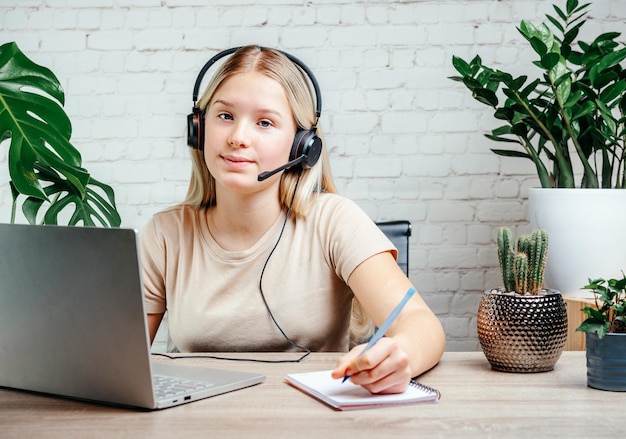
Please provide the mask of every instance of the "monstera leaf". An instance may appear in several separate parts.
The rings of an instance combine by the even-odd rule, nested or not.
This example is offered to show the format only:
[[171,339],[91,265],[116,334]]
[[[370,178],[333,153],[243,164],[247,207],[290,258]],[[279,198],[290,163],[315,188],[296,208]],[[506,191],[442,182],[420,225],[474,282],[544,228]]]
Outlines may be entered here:
[[30,223],[38,223],[39,212],[43,206],[48,207],[41,220],[42,224],[58,224],[58,214],[67,208],[74,209],[68,221],[69,225],[81,224],[88,226],[99,225],[117,227],[121,222],[115,206],[114,192],[109,186],[93,179],[83,166],[80,153],[70,142],[71,124],[64,110],[64,92],[58,80],[50,70],[34,63],[23,54],[15,43],[6,43],[0,47],[0,141],[10,139],[8,162],[13,198],[13,210],[10,221],[14,223],[16,205],[21,196],[26,196],[21,209]]

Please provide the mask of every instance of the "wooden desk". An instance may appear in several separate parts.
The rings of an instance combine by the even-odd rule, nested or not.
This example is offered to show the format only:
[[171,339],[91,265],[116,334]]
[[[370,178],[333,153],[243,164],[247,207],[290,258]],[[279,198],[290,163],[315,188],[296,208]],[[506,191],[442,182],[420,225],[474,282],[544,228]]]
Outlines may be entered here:
[[[161,438],[227,437],[276,438],[407,438],[444,437],[448,438],[555,437],[577,438],[588,437],[621,437],[623,430],[619,421],[621,410],[626,402],[626,394],[594,390],[586,386],[585,352],[564,352],[553,372],[534,374],[512,374],[492,371],[481,352],[461,353],[446,353],[440,365],[420,378],[422,382],[441,390],[442,398],[439,403],[346,412],[337,412],[283,383],[286,373],[331,369],[337,354],[313,354],[300,364],[263,364],[194,359],[176,360],[185,363],[263,372],[268,376],[266,382],[253,387],[162,411],[144,412],[0,389],[0,438],[44,438]],[[265,354],[258,357],[275,358],[281,354]]]

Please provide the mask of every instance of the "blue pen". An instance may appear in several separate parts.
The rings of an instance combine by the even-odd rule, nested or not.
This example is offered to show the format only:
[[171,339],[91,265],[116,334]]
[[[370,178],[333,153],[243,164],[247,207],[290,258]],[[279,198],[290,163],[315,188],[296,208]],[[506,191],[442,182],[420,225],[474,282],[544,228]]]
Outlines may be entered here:
[[[398,305],[394,309],[383,323],[377,330],[368,343],[358,356],[357,358],[361,356],[371,348],[379,339],[383,337],[388,329],[395,320],[401,311],[408,301],[416,292],[415,288],[411,287],[407,292],[404,297]],[[346,381],[351,376],[345,375],[342,381],[342,383]]]

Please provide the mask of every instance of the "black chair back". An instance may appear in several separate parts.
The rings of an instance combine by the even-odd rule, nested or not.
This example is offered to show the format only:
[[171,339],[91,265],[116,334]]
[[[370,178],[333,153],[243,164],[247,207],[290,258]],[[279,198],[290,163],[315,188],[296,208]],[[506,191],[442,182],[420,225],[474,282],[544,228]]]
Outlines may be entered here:
[[391,221],[376,222],[377,225],[394,244],[398,251],[398,257],[397,261],[399,266],[403,269],[407,276],[409,275],[409,239],[412,231],[410,222],[406,220],[397,220]]

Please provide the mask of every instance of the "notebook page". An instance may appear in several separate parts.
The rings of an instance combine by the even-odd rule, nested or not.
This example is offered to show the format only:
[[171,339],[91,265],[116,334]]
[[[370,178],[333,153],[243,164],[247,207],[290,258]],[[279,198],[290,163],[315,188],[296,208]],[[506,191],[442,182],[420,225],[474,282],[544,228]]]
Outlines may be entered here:
[[284,379],[287,383],[339,410],[346,410],[362,408],[370,408],[424,402],[434,402],[439,400],[440,395],[438,391],[414,381],[407,387],[406,391],[400,394],[372,394],[362,387],[354,384],[350,381],[343,382],[339,379],[332,379],[330,370],[322,371],[290,374]]

